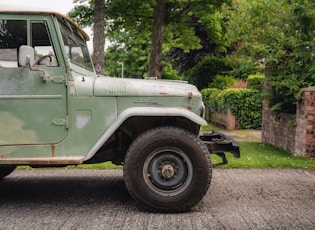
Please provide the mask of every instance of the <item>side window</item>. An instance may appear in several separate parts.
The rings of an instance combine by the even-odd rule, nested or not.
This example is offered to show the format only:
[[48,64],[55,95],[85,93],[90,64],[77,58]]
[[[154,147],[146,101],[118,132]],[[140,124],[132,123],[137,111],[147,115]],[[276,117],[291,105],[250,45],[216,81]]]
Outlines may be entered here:
[[58,62],[54,51],[47,25],[45,22],[32,22],[31,25],[31,33],[32,39],[31,37],[32,45],[35,50],[35,63],[39,65],[54,66],[58,66]]
[[27,21],[25,20],[12,20],[0,19],[0,67],[17,67],[18,65],[17,61],[18,57],[18,48],[22,45],[26,45],[27,43]]

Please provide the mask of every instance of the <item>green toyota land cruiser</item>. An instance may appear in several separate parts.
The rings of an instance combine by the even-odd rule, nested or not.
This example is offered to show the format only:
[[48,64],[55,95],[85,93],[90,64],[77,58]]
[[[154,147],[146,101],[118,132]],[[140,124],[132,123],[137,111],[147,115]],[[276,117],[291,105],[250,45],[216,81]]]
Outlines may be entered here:
[[226,164],[225,152],[230,152],[236,157],[240,156],[238,144],[221,134],[214,132],[199,136],[200,127],[207,124],[203,117],[205,110],[201,95],[195,86],[182,82],[151,79],[131,79],[100,76],[95,74],[86,43],[89,38],[87,34],[70,19],[56,12],[29,10],[18,10],[0,3],[0,178],[7,176],[18,166],[27,165],[34,167],[52,167],[83,164],[90,164],[109,161],[118,165],[123,165],[123,169],[126,186],[132,196],[145,208],[152,211],[171,212],[187,211],[201,200],[207,191],[211,181],[212,167],[209,153],[219,154]]

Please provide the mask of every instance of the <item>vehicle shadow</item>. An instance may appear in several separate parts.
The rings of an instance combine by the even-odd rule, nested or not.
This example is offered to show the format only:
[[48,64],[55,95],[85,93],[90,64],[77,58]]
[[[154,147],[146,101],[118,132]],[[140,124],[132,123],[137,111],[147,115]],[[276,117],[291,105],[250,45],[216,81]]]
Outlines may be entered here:
[[87,203],[106,203],[106,205],[114,202],[117,206],[117,203],[125,204],[127,202],[132,202],[133,200],[126,189],[123,176],[111,175],[112,174],[106,175],[105,171],[98,175],[85,175],[83,170],[77,170],[63,176],[57,175],[58,170],[47,170],[42,176],[44,169],[37,175],[34,169],[34,172],[21,171],[16,174],[14,173],[8,177],[1,180],[0,183],[0,203],[2,204],[9,205],[15,203],[22,203],[26,205],[31,204],[44,204],[51,203],[63,205],[84,205]]

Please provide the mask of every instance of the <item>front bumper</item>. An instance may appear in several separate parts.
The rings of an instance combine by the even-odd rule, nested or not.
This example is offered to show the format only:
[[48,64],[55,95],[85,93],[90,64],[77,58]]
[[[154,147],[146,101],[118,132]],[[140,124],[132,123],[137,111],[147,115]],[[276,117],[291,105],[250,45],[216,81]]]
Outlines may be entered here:
[[199,136],[200,138],[207,147],[210,153],[211,154],[215,154],[221,157],[222,159],[222,163],[215,164],[214,167],[220,165],[229,163],[228,162],[226,158],[225,153],[225,152],[229,152],[229,153],[233,154],[234,158],[240,158],[240,148],[238,142],[237,142],[231,138],[221,133],[216,131],[212,131],[211,133],[205,133]]

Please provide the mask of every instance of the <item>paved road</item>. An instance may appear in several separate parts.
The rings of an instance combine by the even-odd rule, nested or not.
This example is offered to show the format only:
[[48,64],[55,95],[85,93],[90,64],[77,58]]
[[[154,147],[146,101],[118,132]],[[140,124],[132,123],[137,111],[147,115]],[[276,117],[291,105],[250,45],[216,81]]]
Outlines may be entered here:
[[148,213],[138,208],[126,190],[121,170],[63,170],[48,170],[16,171],[0,182],[0,229],[33,229],[133,229],[228,229],[315,229],[315,171],[309,171],[289,169],[272,170],[215,169],[211,186],[209,191],[203,200],[190,213],[170,214]]

